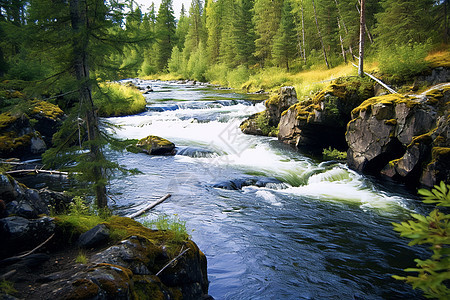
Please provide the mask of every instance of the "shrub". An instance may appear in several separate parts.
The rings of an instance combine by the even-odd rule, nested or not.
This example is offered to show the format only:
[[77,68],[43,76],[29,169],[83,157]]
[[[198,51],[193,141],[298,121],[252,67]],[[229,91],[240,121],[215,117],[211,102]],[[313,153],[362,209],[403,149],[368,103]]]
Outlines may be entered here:
[[431,191],[423,189],[419,190],[419,194],[422,195],[424,203],[429,203],[436,204],[436,208],[427,216],[416,214],[410,214],[414,220],[398,223],[393,223],[395,231],[400,232],[400,236],[410,238],[409,246],[420,244],[429,244],[432,254],[430,258],[425,260],[415,259],[416,264],[416,268],[409,268],[404,270],[407,272],[417,272],[418,276],[401,276],[393,275],[395,279],[402,280],[412,285],[413,289],[418,288],[423,291],[426,298],[450,299],[450,288],[449,290],[450,277],[450,215],[440,211],[438,207],[450,207],[450,186],[441,182],[439,186],[435,186]]
[[104,83],[100,85],[100,90],[95,92],[93,95],[95,105],[98,107],[99,115],[104,117],[111,116],[115,116],[135,114],[144,111],[146,106],[146,100],[139,90],[129,86],[125,86],[118,83]]
[[323,159],[328,160],[346,160],[347,158],[347,154],[346,152],[342,152],[336,149],[332,149],[330,146],[328,149],[323,149],[322,155],[323,153]]
[[428,67],[428,63],[425,59],[430,48],[429,44],[416,44],[398,45],[393,47],[381,49],[378,55],[380,73],[390,76],[395,80],[406,80],[422,72]]
[[76,263],[85,264],[89,261],[88,260],[86,254],[82,251],[80,251],[75,260]]

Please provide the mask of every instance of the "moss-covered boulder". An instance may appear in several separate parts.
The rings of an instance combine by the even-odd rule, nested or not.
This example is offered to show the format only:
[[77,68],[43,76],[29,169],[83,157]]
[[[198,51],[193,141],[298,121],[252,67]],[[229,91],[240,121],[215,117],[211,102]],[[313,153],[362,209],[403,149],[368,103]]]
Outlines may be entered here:
[[346,149],[345,135],[346,125],[350,120],[351,111],[365,100],[373,95],[373,85],[370,81],[350,77],[352,78],[343,78],[335,81],[309,99],[295,104],[282,113],[279,125],[279,132],[278,136],[279,140],[297,147],[321,153],[324,148],[332,147],[339,149]]
[[367,100],[352,111],[352,118],[347,127],[346,139],[349,145],[348,158],[348,164],[351,168],[365,173],[380,174],[415,185],[420,183],[430,187],[442,180],[449,182],[449,156],[447,151],[450,146],[450,121],[449,117],[450,105],[450,84],[436,86],[420,95],[412,96],[405,96],[397,94],[374,97]]
[[[54,273],[45,275],[46,284],[40,287],[32,296],[38,297],[44,295],[44,299],[168,299],[208,299],[208,292],[207,263],[205,255],[201,252],[195,243],[189,240],[179,241],[174,239],[174,232],[168,231],[152,230],[129,218],[114,216],[102,223],[110,230],[110,245],[105,248],[100,245],[88,256],[85,264],[81,266],[74,262],[72,266],[66,266],[64,270]],[[57,239],[61,240],[65,237],[71,240],[73,232],[79,232],[76,227],[70,228],[60,220],[56,222],[56,226],[63,226],[65,230],[55,230],[60,233]],[[179,254],[185,251],[183,255]]]
[[150,155],[172,155],[174,154],[175,144],[171,142],[166,139],[156,136],[152,135],[145,137],[137,142],[136,147],[140,149],[141,151]]
[[278,124],[283,112],[298,101],[296,92],[294,87],[289,86],[280,88],[279,93],[270,97],[265,103],[266,109],[262,112],[254,114],[240,124],[240,128],[244,134],[271,136],[277,136],[278,132]]
[[53,135],[58,129],[61,124],[62,118],[64,114],[62,110],[57,106],[45,101],[37,100],[33,100],[25,101],[9,109],[9,111],[0,114],[0,157],[25,157],[23,158],[31,157],[44,152],[51,143]]

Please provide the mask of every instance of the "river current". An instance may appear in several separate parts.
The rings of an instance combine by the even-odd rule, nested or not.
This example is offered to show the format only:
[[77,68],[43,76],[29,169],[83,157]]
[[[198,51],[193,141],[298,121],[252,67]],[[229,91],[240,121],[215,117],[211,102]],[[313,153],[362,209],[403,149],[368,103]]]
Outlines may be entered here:
[[109,187],[115,201],[114,208],[118,214],[126,215],[136,211],[148,203],[170,192],[173,196],[138,220],[155,219],[158,214],[176,215],[179,219],[185,221],[189,234],[208,258],[209,293],[216,299],[420,299],[419,293],[407,285],[392,278],[393,274],[405,275],[401,270],[414,265],[413,258],[423,256],[425,250],[412,248],[392,230],[392,222],[404,221],[416,208],[417,200],[399,185],[389,186],[358,174],[339,162],[320,162],[278,142],[276,138],[244,135],[238,125],[248,116],[264,109],[263,96],[247,95],[210,87],[163,82],[133,80],[134,84],[144,87],[151,86],[154,91],[146,95],[147,112],[132,116],[108,118],[109,122],[121,126],[113,133],[116,137],[137,139],[152,135],[165,137],[177,145],[177,156],[152,156],[127,152],[121,153],[114,152],[109,154],[125,167],[138,169],[141,174],[116,177]]

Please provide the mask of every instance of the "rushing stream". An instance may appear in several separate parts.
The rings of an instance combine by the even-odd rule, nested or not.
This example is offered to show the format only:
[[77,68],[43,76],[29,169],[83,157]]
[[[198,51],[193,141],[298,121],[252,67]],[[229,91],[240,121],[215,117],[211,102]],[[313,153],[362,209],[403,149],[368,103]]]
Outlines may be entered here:
[[419,299],[419,294],[403,283],[390,278],[392,274],[402,274],[401,269],[413,265],[413,258],[421,255],[423,250],[414,250],[392,230],[391,222],[403,221],[415,207],[416,200],[406,192],[397,191],[402,187],[389,188],[350,170],[343,164],[335,162],[319,162],[300,153],[273,138],[245,135],[240,132],[239,125],[245,117],[264,109],[264,105],[250,96],[212,88],[163,82],[134,81],[135,85],[153,86],[154,92],[147,95],[148,112],[133,116],[109,118],[109,122],[120,126],[114,134],[121,138],[142,138],[152,134],[167,138],[177,145],[177,156],[151,156],[126,152],[110,154],[124,166],[140,170],[142,174],[113,179],[110,190],[114,194],[116,211],[120,214],[128,214],[137,210],[150,201],[169,193],[173,196],[141,219],[153,219],[160,213],[177,216],[186,222],[189,233],[208,258],[209,293],[216,299]]

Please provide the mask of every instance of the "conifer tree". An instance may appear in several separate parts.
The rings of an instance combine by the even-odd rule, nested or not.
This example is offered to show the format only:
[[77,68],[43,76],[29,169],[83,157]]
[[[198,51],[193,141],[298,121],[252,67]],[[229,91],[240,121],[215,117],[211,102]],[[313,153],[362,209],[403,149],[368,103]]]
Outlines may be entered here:
[[204,21],[202,17],[203,11],[203,5],[201,0],[192,0],[191,5],[189,11],[189,29],[186,37],[185,44],[186,51],[184,52],[190,53],[196,50],[198,46],[204,37],[205,36],[204,31],[205,30],[203,22]]
[[173,46],[176,44],[176,38],[175,34],[176,26],[172,3],[172,0],[162,0],[158,13],[156,20],[156,24],[157,50],[157,66],[159,71],[163,71],[167,68],[167,64],[171,54]]
[[222,26],[223,4],[223,0],[218,0],[216,1],[209,1],[206,7],[206,15],[207,39],[207,50],[208,60],[210,64],[214,64],[217,62],[220,55],[220,49]]
[[297,50],[297,34],[295,29],[295,25],[290,0],[284,0],[283,5],[280,24],[277,33],[274,38],[274,42],[272,51],[272,55],[277,63],[281,65],[285,65],[288,72],[289,70],[289,61],[295,57]]
[[235,30],[236,42],[236,48],[237,52],[236,59],[239,64],[247,65],[253,61],[253,54],[255,50],[255,35],[253,23],[252,19],[253,15],[254,0],[239,0],[238,3],[236,14]]
[[185,8],[183,3],[182,5],[179,21],[178,22],[176,30],[176,37],[178,49],[181,51],[184,47],[185,42],[187,33],[188,33],[189,27],[189,19],[186,13]]
[[280,23],[282,0],[255,0],[254,9],[254,20],[256,37],[255,44],[255,56],[259,59],[261,64],[263,65],[271,59],[273,38],[277,31]]
[[378,23],[375,31],[378,43],[385,46],[398,44],[417,43],[423,43],[431,38],[435,38],[433,27],[434,27],[432,11],[435,1],[433,0],[383,0],[382,5],[384,11],[376,15]]

